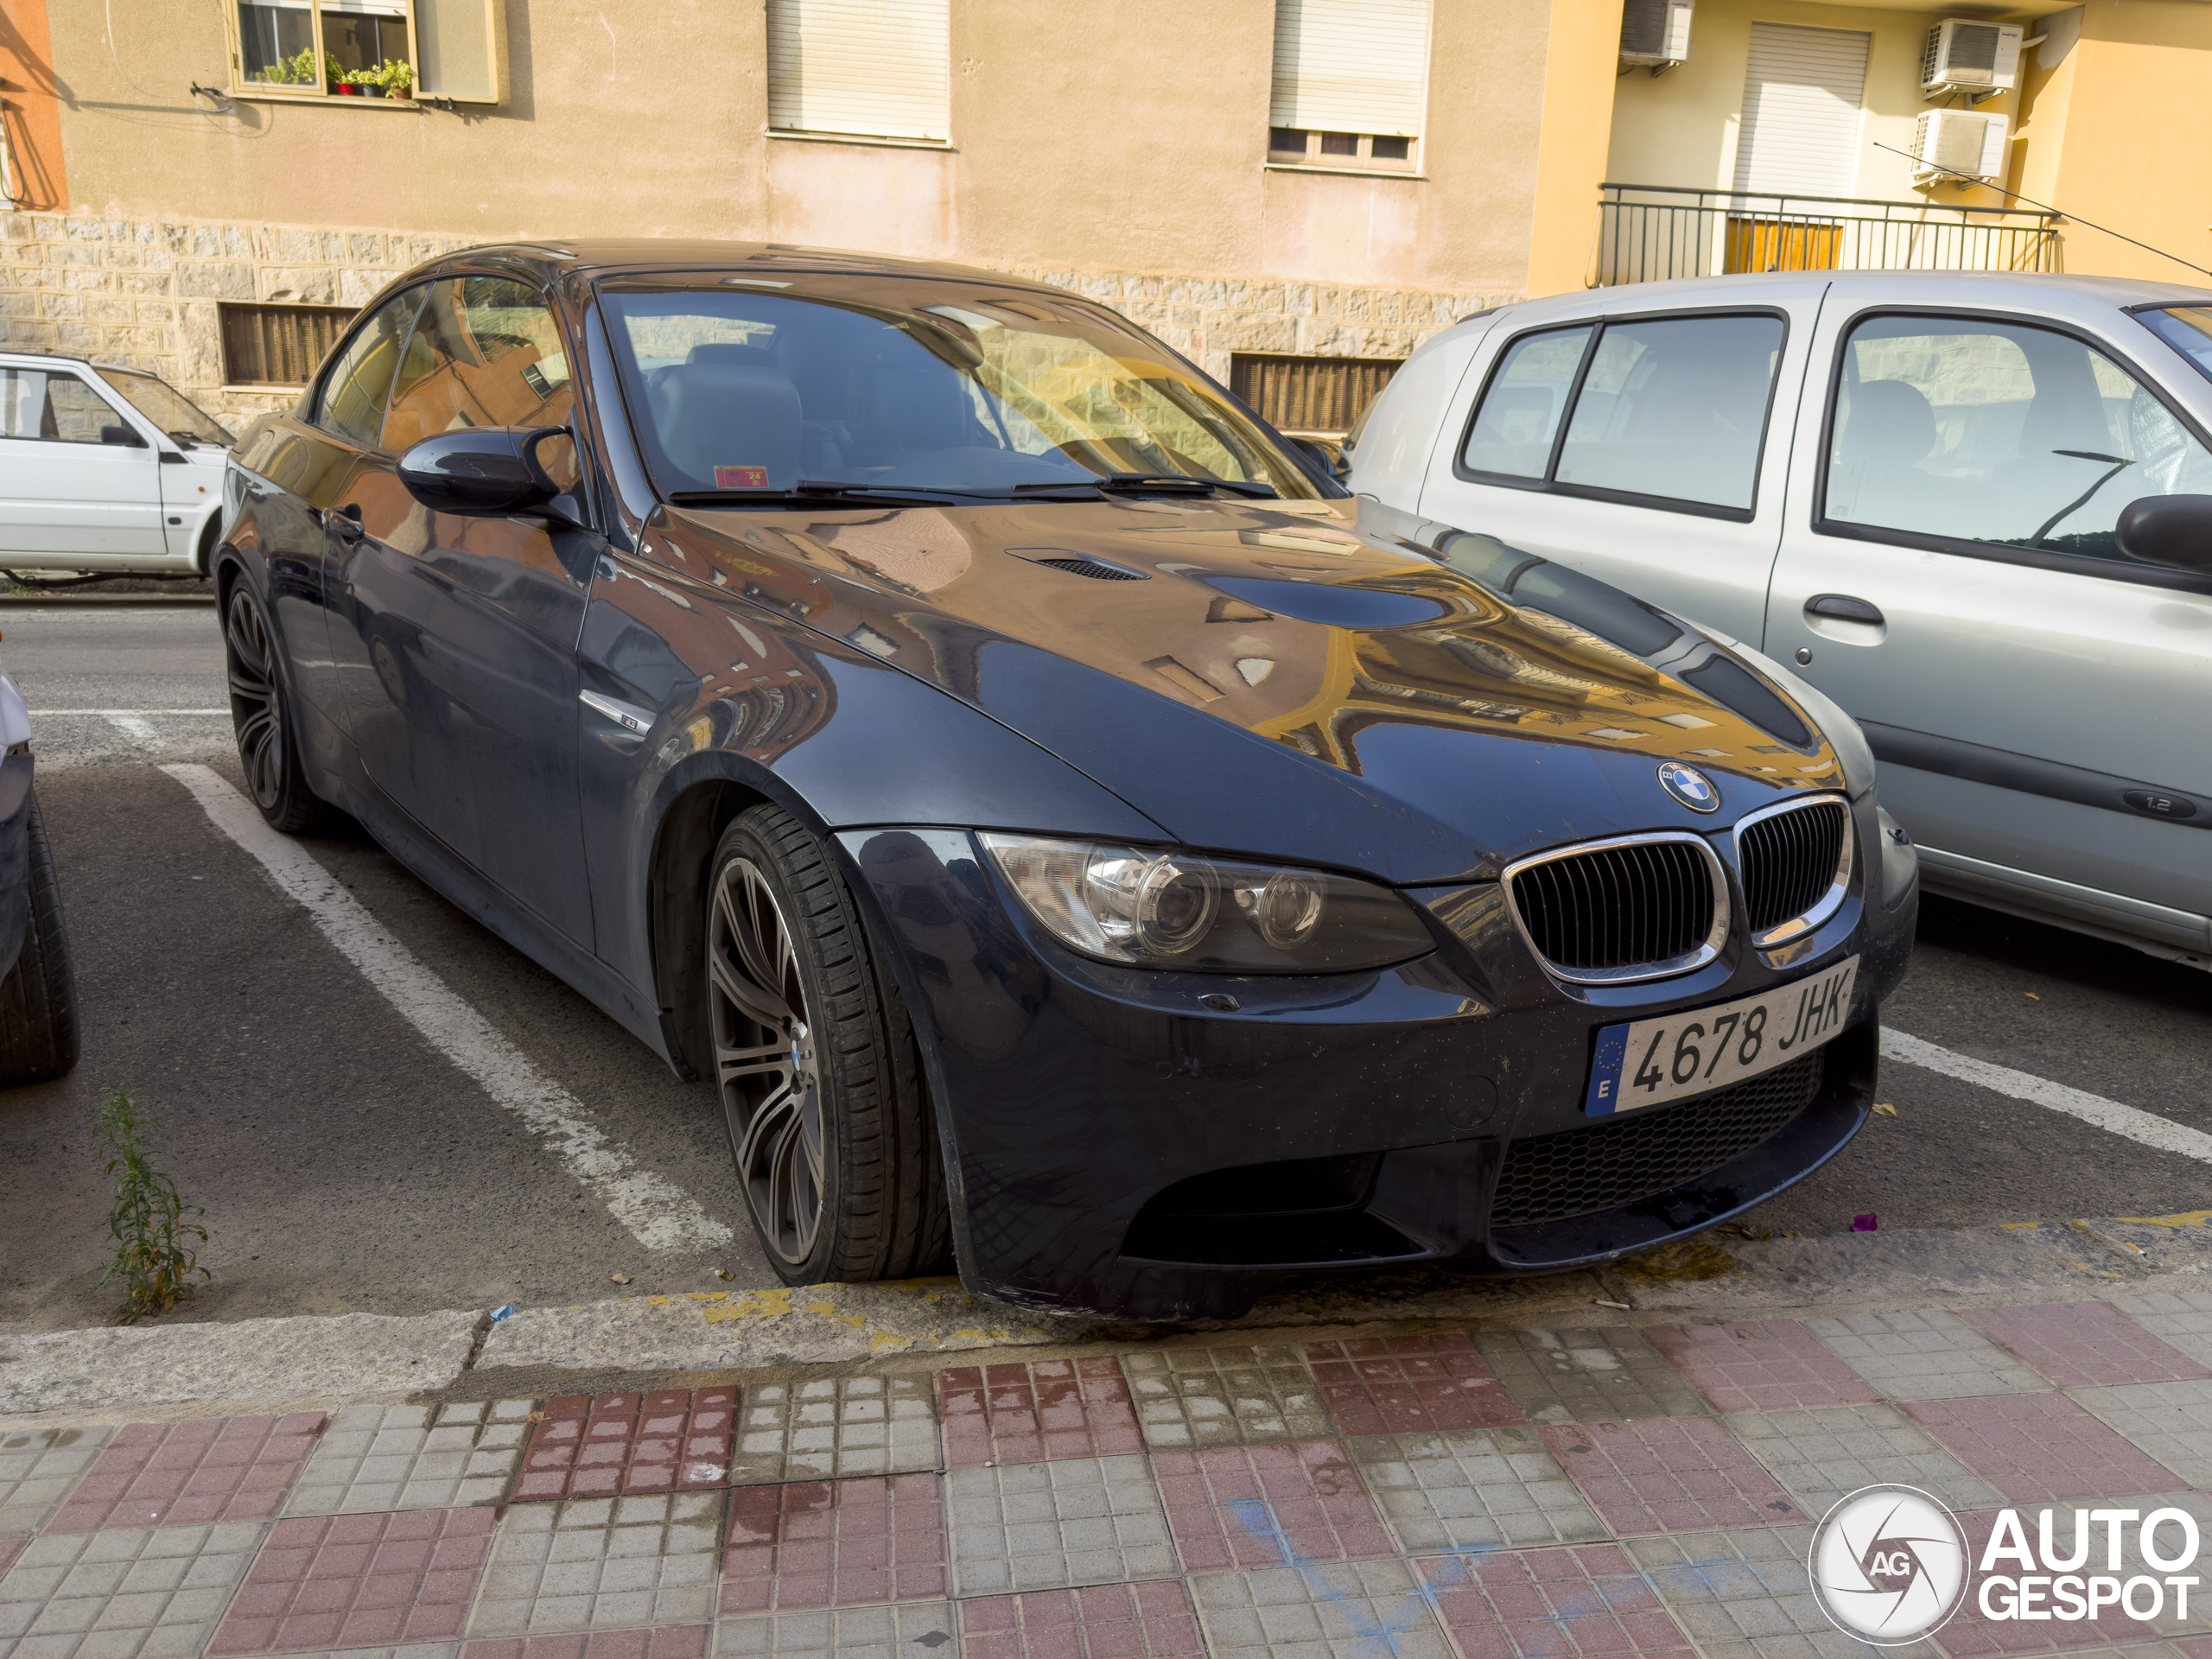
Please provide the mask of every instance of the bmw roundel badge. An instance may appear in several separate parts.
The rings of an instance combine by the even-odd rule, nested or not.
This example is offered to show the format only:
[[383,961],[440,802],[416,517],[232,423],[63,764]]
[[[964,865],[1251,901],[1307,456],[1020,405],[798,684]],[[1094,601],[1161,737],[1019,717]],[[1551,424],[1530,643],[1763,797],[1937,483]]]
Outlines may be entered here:
[[1720,804],[1719,793],[1715,785],[1700,771],[1680,762],[1669,761],[1658,766],[1657,776],[1662,787],[1679,803],[1694,811],[1707,814],[1716,811]]

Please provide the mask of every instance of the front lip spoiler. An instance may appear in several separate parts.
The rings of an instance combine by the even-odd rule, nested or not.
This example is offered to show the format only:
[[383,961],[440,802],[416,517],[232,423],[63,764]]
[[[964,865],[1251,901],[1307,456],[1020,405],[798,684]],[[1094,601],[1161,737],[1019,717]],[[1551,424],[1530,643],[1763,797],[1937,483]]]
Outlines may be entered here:
[[1557,1271],[1600,1263],[1711,1227],[1758,1206],[1812,1174],[1847,1147],[1870,1116],[1867,1109],[1846,1092],[1816,1099],[1780,1131],[1732,1161],[1681,1187],[1596,1214],[1493,1231],[1487,1243],[1499,1269],[1511,1273]]

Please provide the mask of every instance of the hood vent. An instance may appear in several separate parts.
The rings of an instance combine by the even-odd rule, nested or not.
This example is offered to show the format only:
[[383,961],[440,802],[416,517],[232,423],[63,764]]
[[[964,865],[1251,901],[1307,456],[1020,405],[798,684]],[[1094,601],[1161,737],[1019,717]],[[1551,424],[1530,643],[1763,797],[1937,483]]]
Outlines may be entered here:
[[1111,581],[1131,581],[1148,579],[1148,574],[1068,550],[1058,549],[1008,549],[1008,554],[1026,561],[1095,580]]

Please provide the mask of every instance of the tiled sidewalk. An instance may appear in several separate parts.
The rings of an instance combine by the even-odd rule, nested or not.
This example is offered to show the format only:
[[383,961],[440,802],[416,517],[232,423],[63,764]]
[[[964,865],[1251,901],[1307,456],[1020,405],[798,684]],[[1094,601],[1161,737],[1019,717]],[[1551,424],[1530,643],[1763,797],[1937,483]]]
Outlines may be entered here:
[[[1821,1617],[1803,1572],[1811,1523],[1842,1494],[1874,1481],[1927,1489],[1985,1537],[2005,1503],[2183,1508],[2212,1525],[2212,1291],[2035,1307],[1692,1325],[1484,1332],[1351,1341],[1157,1347],[1112,1356],[721,1388],[14,1433],[0,1437],[0,1659],[219,1659],[331,1654],[354,1659],[690,1659],[755,1655],[1108,1659],[1207,1654],[1482,1659],[1872,1659]],[[2212,1659],[2212,1620],[1992,1624],[1968,1607],[1917,1659],[2103,1650],[2137,1659]]]

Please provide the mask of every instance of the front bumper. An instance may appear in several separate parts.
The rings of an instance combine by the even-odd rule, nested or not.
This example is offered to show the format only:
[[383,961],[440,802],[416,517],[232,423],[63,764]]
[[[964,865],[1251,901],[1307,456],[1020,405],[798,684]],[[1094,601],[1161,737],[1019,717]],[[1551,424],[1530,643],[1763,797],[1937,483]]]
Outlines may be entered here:
[[[964,831],[931,828],[850,830],[838,837],[888,950],[917,1029],[944,1145],[959,1259],[970,1287],[1019,1303],[1149,1319],[1236,1317],[1271,1280],[1320,1269],[1440,1262],[1487,1274],[1547,1271],[1605,1260],[1707,1227],[1774,1196],[1839,1152],[1863,1122],[1876,1081],[1878,1005],[1902,976],[1911,942],[1917,884],[1885,876],[1872,799],[1854,810],[1860,848],[1848,899],[1822,927],[1782,952],[1759,954],[1739,938],[1703,969],[1664,982],[1615,988],[1564,986],[1544,974],[1515,933],[1496,884],[1410,891],[1430,915],[1437,950],[1395,969],[1318,977],[1237,977],[1123,969],[1074,956],[1029,921]],[[1856,952],[1863,957],[1848,1018],[1804,1082],[1802,1107],[1746,1145],[1698,1138],[1696,1113],[1714,1113],[1707,1096],[1640,1112],[1642,1143],[1719,1145],[1719,1166],[1659,1159],[1671,1184],[1598,1211],[1492,1226],[1492,1198],[1514,1147],[1541,1138],[1605,1132],[1581,1107],[1597,1028],[1622,1020],[1743,996]],[[1198,999],[1225,993],[1239,1006],[1217,1012]]]

